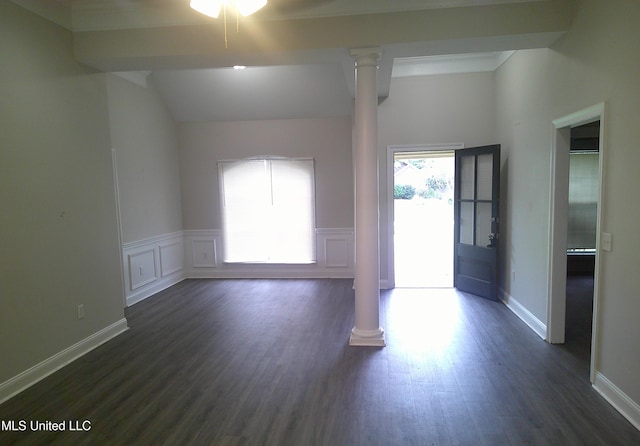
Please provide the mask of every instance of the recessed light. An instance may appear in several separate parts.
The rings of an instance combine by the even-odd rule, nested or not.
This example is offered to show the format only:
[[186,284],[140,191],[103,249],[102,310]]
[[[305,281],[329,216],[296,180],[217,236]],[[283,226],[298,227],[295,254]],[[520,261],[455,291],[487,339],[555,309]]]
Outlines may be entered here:
[[246,66],[242,65],[234,65],[233,68],[235,70],[242,70],[246,68]]

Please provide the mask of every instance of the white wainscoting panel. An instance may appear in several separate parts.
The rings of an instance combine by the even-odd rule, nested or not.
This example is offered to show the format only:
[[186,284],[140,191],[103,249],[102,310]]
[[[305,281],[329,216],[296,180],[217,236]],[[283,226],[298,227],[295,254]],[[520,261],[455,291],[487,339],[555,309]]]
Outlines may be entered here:
[[130,290],[133,291],[148,284],[157,280],[155,249],[151,248],[143,251],[131,252],[127,254],[127,261],[130,286]]
[[352,228],[322,228],[316,230],[316,262],[312,264],[298,265],[252,264],[228,264],[223,262],[223,238],[222,231],[217,229],[205,230],[184,230],[185,264],[185,276],[189,278],[352,278],[354,273],[354,232]]
[[161,277],[166,277],[172,274],[182,271],[183,267],[183,248],[182,239],[165,245],[159,245],[160,264],[161,272]]
[[317,259],[320,266],[324,269],[339,269],[351,272],[349,277],[353,277],[354,265],[354,231],[350,228],[325,228],[316,230],[317,244]]
[[184,260],[183,237],[182,231],[180,231],[133,242],[123,244],[122,251],[124,268],[126,304],[129,306],[146,298],[184,279]]
[[217,240],[215,238],[211,240],[203,239],[191,239],[193,267],[196,268],[213,268],[217,267],[216,245]]
[[227,264],[223,262],[223,240],[222,231],[217,229],[205,230],[186,230],[129,243],[123,244],[123,262],[125,269],[125,289],[127,306],[134,304],[186,278],[354,278],[354,232],[352,228],[322,228],[316,230],[316,262],[312,264],[298,265],[260,264]]
[[218,259],[222,259],[221,245],[222,237],[222,232],[219,230],[184,230],[184,241],[185,275],[189,278],[206,278],[219,277],[216,273],[219,266]]
[[343,268],[348,267],[349,263],[348,241],[343,238],[330,238],[328,237],[324,239],[325,266],[329,268]]

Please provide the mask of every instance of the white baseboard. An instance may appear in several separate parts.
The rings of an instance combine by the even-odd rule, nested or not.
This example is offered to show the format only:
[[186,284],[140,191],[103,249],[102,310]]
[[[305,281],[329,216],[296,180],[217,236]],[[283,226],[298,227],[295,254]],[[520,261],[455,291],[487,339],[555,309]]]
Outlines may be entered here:
[[599,372],[596,372],[595,383],[594,381],[593,388],[627,419],[636,429],[640,430],[640,405],[633,400],[603,375]]
[[546,340],[546,325],[536,317],[525,307],[514,298],[503,290],[500,290],[500,299],[507,307],[509,309],[524,322],[539,336],[544,340]]
[[[353,241],[353,228],[325,228],[316,230],[317,263],[309,265],[226,265],[222,263],[222,234],[220,230],[183,230],[122,244],[122,256],[124,270],[126,305],[131,306],[187,278],[354,278]],[[0,385],[0,403],[29,387],[124,331],[128,329],[126,318],[115,323],[26,370]]]
[[127,330],[128,328],[126,319],[124,318],[73,345],[28,369],[5,382],[0,384],[0,403],[5,401],[48,376],[97,347]]
[[184,274],[175,274],[173,275],[162,279],[146,287],[142,290],[138,292],[133,292],[127,295],[126,300],[126,306],[128,307],[137,303],[149,297],[180,282],[185,279]]
[[[627,395],[607,378],[599,372],[596,372],[595,382],[593,384],[593,388],[631,423],[635,427],[640,431],[640,405]],[[537,334],[542,338],[546,340],[546,325],[538,319],[514,298],[501,289],[500,295],[502,302],[515,314],[522,320]]]

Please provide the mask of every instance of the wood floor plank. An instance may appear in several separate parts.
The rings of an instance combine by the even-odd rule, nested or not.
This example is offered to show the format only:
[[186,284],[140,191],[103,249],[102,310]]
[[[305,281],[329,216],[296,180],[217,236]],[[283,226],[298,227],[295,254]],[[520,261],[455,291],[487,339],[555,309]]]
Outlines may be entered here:
[[[91,421],[91,430],[84,432],[0,432],[0,444],[5,445],[327,445],[331,446],[412,445],[640,445],[640,432],[600,397],[588,383],[588,357],[583,346],[560,347],[544,343],[503,305],[451,290],[400,289],[381,292],[381,318],[388,342],[385,348],[348,347],[348,337],[354,321],[354,294],[351,279],[299,280],[185,280],[184,281],[126,310],[130,329],[0,406],[0,420]],[[585,335],[571,331],[573,338],[585,340]]]

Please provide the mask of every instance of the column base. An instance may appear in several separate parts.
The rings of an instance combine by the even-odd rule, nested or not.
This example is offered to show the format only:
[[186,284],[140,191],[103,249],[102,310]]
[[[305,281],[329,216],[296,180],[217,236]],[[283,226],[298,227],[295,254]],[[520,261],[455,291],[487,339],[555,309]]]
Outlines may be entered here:
[[360,330],[354,327],[350,336],[349,343],[350,346],[371,346],[382,347],[386,346],[384,334],[384,330],[380,327],[376,330],[366,331]]

